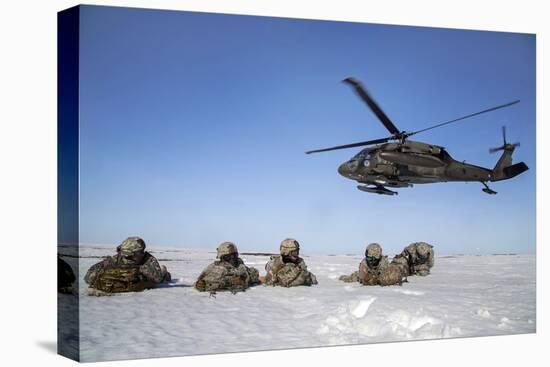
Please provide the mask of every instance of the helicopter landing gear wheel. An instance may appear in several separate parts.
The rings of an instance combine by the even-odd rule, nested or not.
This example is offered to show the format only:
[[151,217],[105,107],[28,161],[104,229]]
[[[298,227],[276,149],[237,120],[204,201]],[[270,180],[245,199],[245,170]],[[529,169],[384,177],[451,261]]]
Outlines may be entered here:
[[489,188],[487,184],[484,182],[480,182],[486,187],[482,189],[482,191],[488,194],[495,195],[493,194],[497,194],[497,192]]

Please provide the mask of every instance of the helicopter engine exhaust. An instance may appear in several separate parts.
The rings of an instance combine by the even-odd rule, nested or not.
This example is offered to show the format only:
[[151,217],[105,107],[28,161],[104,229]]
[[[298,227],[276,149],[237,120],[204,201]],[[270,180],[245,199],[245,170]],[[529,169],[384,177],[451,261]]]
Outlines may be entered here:
[[443,161],[436,157],[427,155],[415,155],[411,153],[404,153],[393,151],[384,151],[379,154],[381,158],[390,162],[398,164],[405,165],[419,166],[433,168],[441,167],[445,165]]

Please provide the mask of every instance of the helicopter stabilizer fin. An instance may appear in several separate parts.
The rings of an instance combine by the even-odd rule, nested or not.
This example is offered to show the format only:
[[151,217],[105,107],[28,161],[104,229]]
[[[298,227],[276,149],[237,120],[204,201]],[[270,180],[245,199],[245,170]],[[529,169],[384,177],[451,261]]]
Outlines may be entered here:
[[528,166],[523,162],[518,162],[520,163],[514,164],[512,165],[504,168],[503,171],[507,178],[511,178],[516,176],[528,170]]
[[523,161],[512,165],[512,154],[513,150],[504,150],[503,154],[493,169],[492,176],[490,181],[499,181],[509,179],[519,175],[529,169],[527,165]]

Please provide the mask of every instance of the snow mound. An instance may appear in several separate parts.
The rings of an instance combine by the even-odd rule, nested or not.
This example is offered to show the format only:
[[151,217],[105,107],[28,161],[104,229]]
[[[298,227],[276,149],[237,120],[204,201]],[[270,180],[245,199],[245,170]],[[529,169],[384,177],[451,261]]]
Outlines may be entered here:
[[445,323],[440,319],[418,312],[415,314],[402,310],[393,312],[388,318],[388,321],[383,329],[386,333],[388,328],[391,332],[407,339],[430,339],[446,337],[456,337],[461,335],[462,333],[459,327],[453,327]]
[[497,328],[501,329],[506,330],[512,329],[511,321],[506,317],[502,317],[500,320],[500,322],[497,326]]
[[368,310],[371,305],[376,299],[376,297],[371,297],[368,299],[359,301],[357,305],[353,308],[351,312],[354,317],[358,318],[363,318],[366,314]]
[[420,296],[425,294],[425,292],[419,291],[415,291],[406,289],[402,289],[401,288],[397,289],[394,289],[394,291],[402,294],[409,295]]
[[327,317],[324,322],[317,330],[318,335],[327,336],[327,342],[331,344],[349,344],[356,343],[364,337],[375,339],[379,338],[398,337],[403,340],[420,339],[430,339],[448,337],[457,337],[462,335],[461,327],[455,327],[448,324],[439,319],[420,312],[414,314],[404,310],[395,311],[385,317],[380,317],[384,314],[378,310],[374,309],[369,313],[370,308],[376,300],[376,296],[365,299],[357,300],[340,306],[335,314]]
[[490,312],[487,309],[481,308],[477,310],[477,315],[483,318],[491,318],[492,316]]

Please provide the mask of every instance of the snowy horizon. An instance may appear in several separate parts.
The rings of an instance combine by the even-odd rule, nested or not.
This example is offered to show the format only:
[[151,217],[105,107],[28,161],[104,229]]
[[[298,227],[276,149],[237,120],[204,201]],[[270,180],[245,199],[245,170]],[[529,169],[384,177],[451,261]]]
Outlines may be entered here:
[[[163,246],[151,245],[146,242],[146,251],[152,252],[171,250],[184,252],[188,250],[197,251],[203,251],[216,254],[216,249],[219,244],[216,244],[211,247],[197,245],[195,246]],[[436,245],[434,245],[435,257],[450,256],[474,256],[497,255],[531,255],[535,256],[536,252],[485,252],[441,252]],[[350,256],[363,255],[367,244],[362,248],[358,249],[357,252],[335,252],[319,251],[313,246],[305,247],[301,245],[300,256],[317,255],[337,255]],[[240,253],[266,253],[279,254],[279,245],[269,247],[265,246],[260,246],[252,248],[240,248],[237,243],[237,247]],[[80,250],[96,248],[108,249],[112,249],[113,253],[116,253],[116,248],[120,243],[115,244],[101,243],[92,243],[80,242]],[[406,244],[400,249],[392,247],[387,248],[382,246],[384,255],[392,256],[400,253],[408,244]],[[59,244],[60,248],[72,246],[70,244],[64,243]]]

